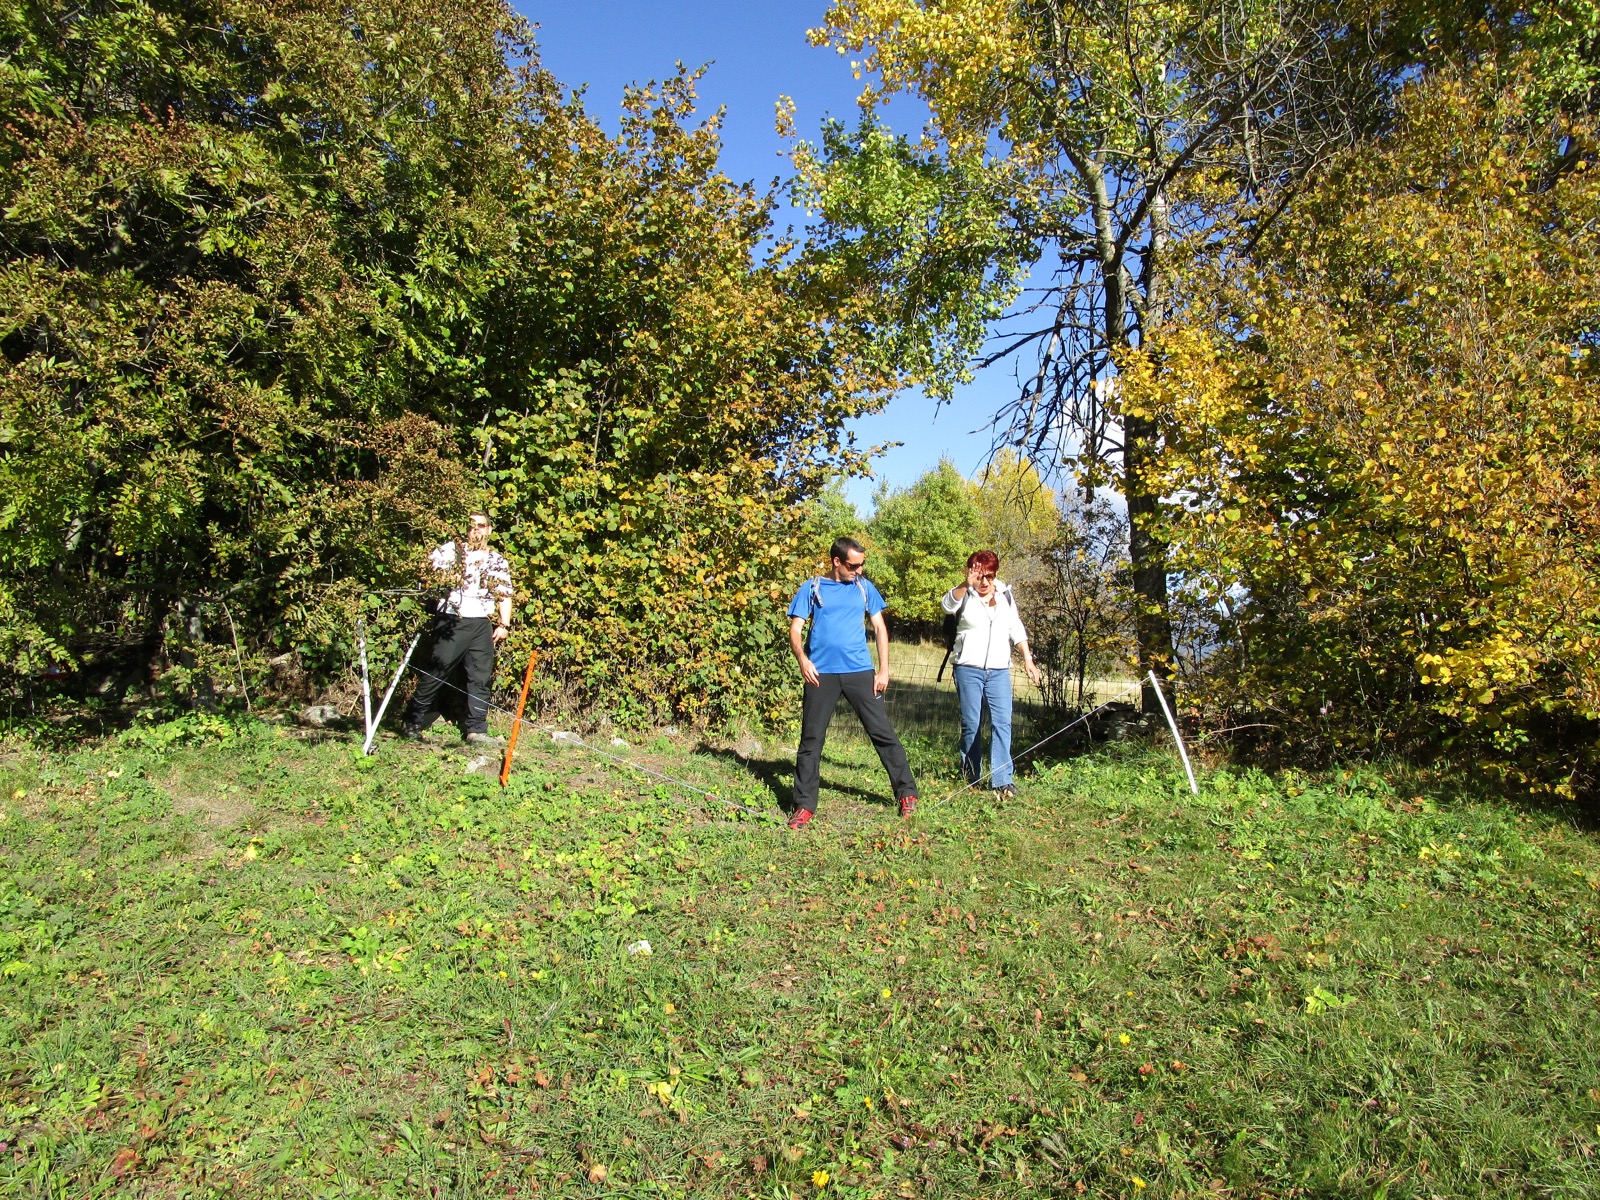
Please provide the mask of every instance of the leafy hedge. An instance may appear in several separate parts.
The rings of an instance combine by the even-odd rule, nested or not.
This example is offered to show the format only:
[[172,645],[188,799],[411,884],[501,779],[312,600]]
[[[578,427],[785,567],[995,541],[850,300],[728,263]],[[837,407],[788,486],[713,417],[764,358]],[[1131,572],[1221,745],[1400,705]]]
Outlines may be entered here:
[[757,615],[799,570],[794,508],[858,460],[838,439],[843,421],[880,401],[892,380],[864,363],[847,288],[815,286],[816,266],[759,253],[769,233],[769,200],[719,175],[716,123],[693,127],[693,79],[631,95],[625,131],[610,140],[540,66],[526,26],[499,1],[266,2],[0,2],[0,250],[0,656],[14,679],[65,666],[77,691],[163,687],[192,700],[222,637],[242,676],[263,682],[266,661],[294,651],[315,682],[349,661],[349,621],[372,589],[413,579],[422,553],[480,503],[492,509],[523,579],[521,636],[540,645],[566,703],[603,703],[641,691],[651,713],[712,718],[751,708],[780,659],[765,652],[775,624]]

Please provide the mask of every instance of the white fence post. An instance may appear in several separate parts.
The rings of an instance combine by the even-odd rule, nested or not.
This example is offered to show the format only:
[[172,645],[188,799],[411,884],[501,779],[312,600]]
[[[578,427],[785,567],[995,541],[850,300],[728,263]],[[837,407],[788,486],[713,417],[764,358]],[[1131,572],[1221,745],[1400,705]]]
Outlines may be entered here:
[[1178,748],[1188,779],[1192,794],[1198,795],[1199,791],[1186,749],[1172,712],[1168,704],[1156,673],[1151,669],[1149,676]]

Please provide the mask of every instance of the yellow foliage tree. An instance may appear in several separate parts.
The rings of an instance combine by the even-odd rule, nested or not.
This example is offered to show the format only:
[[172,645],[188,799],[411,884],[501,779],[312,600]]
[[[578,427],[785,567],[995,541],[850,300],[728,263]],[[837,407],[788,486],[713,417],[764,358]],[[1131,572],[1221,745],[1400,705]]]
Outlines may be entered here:
[[978,512],[978,540],[999,555],[1012,581],[1027,574],[1057,535],[1060,522],[1056,493],[1043,482],[1034,463],[1004,448],[977,475],[972,484],[972,496]]
[[[811,40],[846,54],[867,84],[862,100],[869,117],[853,148],[834,138],[825,156],[799,155],[803,176],[833,176],[841,186],[811,183],[829,221],[857,226],[841,245],[897,246],[874,264],[893,296],[920,296],[944,326],[958,327],[966,307],[948,302],[949,281],[988,276],[932,235],[899,244],[881,235],[884,214],[921,216],[913,225],[959,226],[955,240],[1002,279],[1011,279],[1016,261],[1048,263],[1048,284],[995,329],[994,349],[982,362],[1017,361],[1020,387],[1000,415],[1009,441],[1045,462],[1060,454],[1094,486],[1115,485],[1126,499],[1141,667],[1165,673],[1171,656],[1165,551],[1158,534],[1161,497],[1151,474],[1161,446],[1154,426],[1116,404],[1115,360],[1159,331],[1172,300],[1173,242],[1214,223],[1216,210],[1249,197],[1264,181],[1290,178],[1363,130],[1386,91],[1363,9],[1331,7],[1322,0],[1249,0],[1225,5],[1187,0],[1142,5],[1063,0],[834,0]],[[869,115],[878,101],[898,93],[914,93],[932,114],[924,139],[906,154],[939,162],[946,170],[917,172],[885,153]],[[992,222],[971,219],[975,206],[887,203],[909,187],[884,188],[881,181],[907,178],[999,197]],[[945,249],[954,267],[942,277],[927,268],[929,246]],[[875,207],[856,198],[875,187],[890,194]],[[1147,688],[1145,708],[1156,709],[1155,692]]]
[[1600,317],[1600,194],[1592,127],[1528,116],[1528,82],[1506,89],[1458,75],[1414,86],[1392,137],[1341,156],[1295,209],[1251,248],[1191,280],[1186,317],[1124,363],[1125,402],[1163,429],[1162,491],[1180,500],[1166,524],[1176,566],[1216,618],[1216,652],[1207,659],[1212,711],[1248,706],[1330,750],[1444,746],[1568,795],[1595,783],[1594,723],[1600,710],[1600,378],[1591,350]]

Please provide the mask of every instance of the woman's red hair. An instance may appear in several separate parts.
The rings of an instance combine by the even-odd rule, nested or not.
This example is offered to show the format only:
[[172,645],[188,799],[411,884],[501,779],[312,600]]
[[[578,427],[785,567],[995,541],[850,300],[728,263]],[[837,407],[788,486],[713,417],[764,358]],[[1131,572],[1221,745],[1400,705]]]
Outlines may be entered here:
[[968,569],[975,567],[988,571],[998,573],[1000,561],[998,556],[993,550],[980,550],[970,555],[966,565]]

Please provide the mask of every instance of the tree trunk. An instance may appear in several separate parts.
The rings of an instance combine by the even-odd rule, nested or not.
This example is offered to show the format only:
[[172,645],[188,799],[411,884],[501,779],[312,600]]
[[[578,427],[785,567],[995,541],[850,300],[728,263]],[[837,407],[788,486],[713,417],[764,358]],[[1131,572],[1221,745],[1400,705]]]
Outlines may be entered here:
[[[1136,601],[1136,644],[1141,677],[1154,670],[1160,678],[1170,677],[1172,647],[1167,602],[1166,545],[1153,534],[1159,499],[1145,483],[1146,469],[1157,453],[1157,430],[1152,420],[1123,415],[1123,492],[1129,515],[1129,557]],[[1105,346],[1114,353],[1132,346],[1128,303],[1139,294],[1126,269],[1126,247],[1119,244],[1114,232],[1115,214],[1102,172],[1097,163],[1089,162],[1085,171],[1096,228],[1096,244],[1103,287]],[[1165,211],[1152,220],[1152,236],[1145,263],[1144,334],[1158,317],[1156,259]],[[1160,699],[1146,677],[1141,691],[1142,710],[1148,715],[1160,712]]]
[[[1125,492],[1130,518],[1130,563],[1137,606],[1136,633],[1142,688],[1142,710],[1148,715],[1159,711],[1160,701],[1147,677],[1152,670],[1162,680],[1171,679],[1174,666],[1166,565],[1168,546],[1155,532],[1161,498],[1151,490],[1145,478],[1158,453],[1158,430],[1152,420],[1125,416]],[[1164,320],[1166,304],[1163,252],[1170,237],[1168,210],[1164,194],[1158,189],[1153,196],[1149,216],[1149,244],[1144,254],[1142,303],[1139,310],[1141,343],[1148,342]]]
[[1147,715],[1160,712],[1160,702],[1147,675],[1153,670],[1160,679],[1171,678],[1172,643],[1168,601],[1165,542],[1156,536],[1152,528],[1158,516],[1159,497],[1151,493],[1144,481],[1144,469],[1154,455],[1155,431],[1153,423],[1145,419],[1127,417],[1124,430],[1124,492],[1129,514],[1129,555],[1136,607],[1135,628],[1140,675],[1143,679],[1142,708]]

